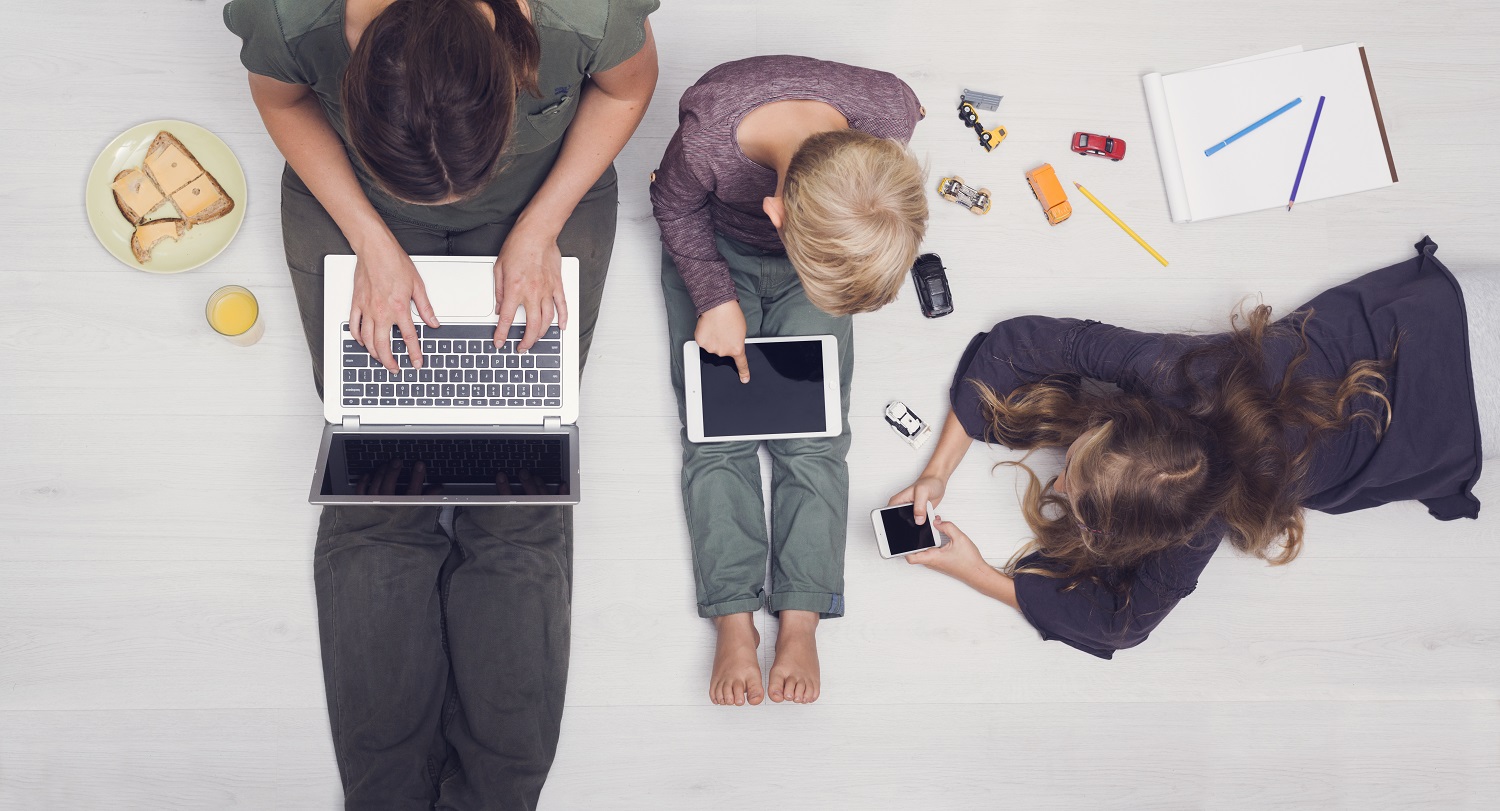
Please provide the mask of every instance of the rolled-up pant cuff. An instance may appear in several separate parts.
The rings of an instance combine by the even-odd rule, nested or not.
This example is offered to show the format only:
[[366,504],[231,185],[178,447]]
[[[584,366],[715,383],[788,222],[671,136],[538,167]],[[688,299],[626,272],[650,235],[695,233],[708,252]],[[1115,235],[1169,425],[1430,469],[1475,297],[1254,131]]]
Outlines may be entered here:
[[769,610],[774,613],[789,609],[817,612],[824,619],[844,616],[844,596],[840,594],[813,592],[783,592],[770,595],[767,602]]
[[764,598],[756,597],[728,601],[721,603],[707,605],[699,604],[698,609],[699,616],[705,618],[712,618],[737,613],[758,611],[764,603]]

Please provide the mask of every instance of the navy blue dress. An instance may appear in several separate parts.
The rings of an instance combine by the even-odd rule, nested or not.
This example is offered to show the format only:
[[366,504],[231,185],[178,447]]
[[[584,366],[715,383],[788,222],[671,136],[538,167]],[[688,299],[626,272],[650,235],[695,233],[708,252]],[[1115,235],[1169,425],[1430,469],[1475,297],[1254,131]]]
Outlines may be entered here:
[[[1313,313],[1305,326],[1310,353],[1296,374],[1340,379],[1357,360],[1391,358],[1399,340],[1394,367],[1387,376],[1393,419],[1381,439],[1362,421],[1320,440],[1311,460],[1308,508],[1335,514],[1417,498],[1440,520],[1477,517],[1480,504],[1471,491],[1479,476],[1482,456],[1461,287],[1435,256],[1436,244],[1424,237],[1415,258],[1368,274],[1322,293],[1297,311]],[[1069,374],[1110,382],[1124,390],[1174,403],[1173,361],[1192,348],[1223,336],[1142,333],[1093,321],[1027,316],[1004,321],[973,339],[961,359],[949,394],[954,412],[970,437],[983,440],[987,426],[973,381],[980,381],[1001,395],[1050,374]],[[1099,571],[1102,584],[1087,579],[1077,582],[1034,574],[1017,574],[1015,584],[1021,612],[1045,639],[1055,639],[1102,658],[1143,642],[1178,601],[1190,594],[1225,533],[1224,523],[1215,520],[1188,544],[1150,556],[1126,577]],[[1267,342],[1268,383],[1278,379],[1302,344],[1295,337]],[[1036,552],[1021,561],[1022,566],[1050,568],[1049,561]],[[1124,581],[1125,591],[1110,586]]]

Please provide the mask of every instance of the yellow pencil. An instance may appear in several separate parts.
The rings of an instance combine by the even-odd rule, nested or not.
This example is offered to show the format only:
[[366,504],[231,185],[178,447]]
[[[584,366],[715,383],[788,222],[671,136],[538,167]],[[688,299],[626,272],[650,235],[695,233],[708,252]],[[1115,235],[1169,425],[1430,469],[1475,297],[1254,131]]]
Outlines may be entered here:
[[1168,261],[1137,234],[1097,198],[1079,183],[1075,182],[1075,186],[1095,205],[1118,226],[1122,229],[1142,247],[1146,250],[1164,266],[1168,266]]

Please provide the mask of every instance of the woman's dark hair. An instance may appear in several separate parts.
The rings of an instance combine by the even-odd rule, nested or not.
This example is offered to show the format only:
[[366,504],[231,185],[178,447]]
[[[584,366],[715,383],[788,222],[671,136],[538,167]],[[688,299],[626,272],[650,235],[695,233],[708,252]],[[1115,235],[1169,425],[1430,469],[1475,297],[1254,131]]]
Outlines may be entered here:
[[[1230,333],[1202,342],[1175,362],[1152,372],[1167,396],[1160,400],[1126,392],[1098,393],[1084,388],[1076,377],[1051,377],[1020,387],[1005,398],[978,383],[982,409],[989,422],[987,438],[1013,448],[1066,447],[1091,429],[1098,429],[1074,450],[1069,466],[1069,497],[1063,497],[1020,462],[1030,479],[1021,508],[1035,536],[1011,562],[1010,569],[1073,579],[1108,573],[1115,583],[1127,582],[1132,569],[1152,553],[1187,543],[1215,517],[1224,522],[1228,539],[1239,549],[1280,565],[1291,561],[1301,551],[1304,507],[1311,456],[1325,434],[1365,421],[1378,437],[1391,420],[1385,375],[1395,359],[1356,361],[1341,378],[1328,379],[1296,374],[1310,352],[1305,332],[1310,310],[1273,323],[1270,308],[1263,305],[1233,319]],[[1039,551],[1051,566],[1017,569],[1020,558]],[[1276,354],[1289,353],[1290,361],[1278,376],[1266,359],[1272,346]]]
[[502,155],[512,127],[518,89],[539,97],[537,81],[541,45],[535,28],[514,0],[490,0],[496,19],[493,28],[473,0],[397,0],[376,16],[359,38],[342,82],[341,97],[349,140],[361,162],[385,191],[400,200],[421,204],[436,204],[469,198],[483,189],[502,167]]

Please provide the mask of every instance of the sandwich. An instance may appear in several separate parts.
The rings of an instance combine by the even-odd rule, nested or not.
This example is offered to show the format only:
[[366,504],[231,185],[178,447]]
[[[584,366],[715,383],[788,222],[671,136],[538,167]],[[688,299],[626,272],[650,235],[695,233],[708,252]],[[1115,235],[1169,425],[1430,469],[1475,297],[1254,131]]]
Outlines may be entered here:
[[187,232],[189,225],[185,220],[178,218],[164,218],[137,225],[132,235],[130,243],[132,251],[137,261],[144,264],[150,261],[152,250],[163,240],[178,240]]
[[[144,264],[150,261],[153,248],[164,240],[179,240],[193,227],[221,218],[233,210],[235,202],[197,160],[181,141],[167,131],[160,131],[149,146],[141,167],[126,169],[115,177],[112,188],[117,206],[123,217],[135,227],[130,241],[132,252],[139,263]],[[150,220],[151,215],[164,207],[171,208],[176,215]]]
[[127,221],[134,225],[139,225],[164,204],[168,199],[158,186],[139,168],[130,168],[119,173],[115,178],[112,185],[113,195],[118,208]]

